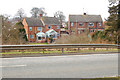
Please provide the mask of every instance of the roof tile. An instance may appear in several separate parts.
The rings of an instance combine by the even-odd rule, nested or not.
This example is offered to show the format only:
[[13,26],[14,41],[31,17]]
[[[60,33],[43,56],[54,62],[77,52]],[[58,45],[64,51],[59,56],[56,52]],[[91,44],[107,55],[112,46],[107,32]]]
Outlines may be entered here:
[[99,15],[69,15],[69,18],[70,22],[77,22],[75,21],[80,22],[103,22],[101,16]]

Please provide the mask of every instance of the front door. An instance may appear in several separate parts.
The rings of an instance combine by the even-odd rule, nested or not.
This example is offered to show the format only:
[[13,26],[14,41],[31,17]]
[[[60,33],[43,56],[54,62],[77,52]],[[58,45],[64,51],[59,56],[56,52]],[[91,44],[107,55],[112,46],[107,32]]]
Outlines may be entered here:
[[42,41],[42,37],[40,36],[39,35],[37,40],[39,41]]

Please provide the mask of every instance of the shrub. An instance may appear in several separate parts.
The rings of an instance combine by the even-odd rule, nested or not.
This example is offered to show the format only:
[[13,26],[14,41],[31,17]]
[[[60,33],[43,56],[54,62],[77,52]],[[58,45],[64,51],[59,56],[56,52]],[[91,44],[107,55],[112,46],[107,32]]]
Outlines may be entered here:
[[63,36],[59,38],[59,39],[54,42],[54,43],[59,44],[86,44],[90,43],[88,36],[85,34],[78,34],[80,35],[75,35]]

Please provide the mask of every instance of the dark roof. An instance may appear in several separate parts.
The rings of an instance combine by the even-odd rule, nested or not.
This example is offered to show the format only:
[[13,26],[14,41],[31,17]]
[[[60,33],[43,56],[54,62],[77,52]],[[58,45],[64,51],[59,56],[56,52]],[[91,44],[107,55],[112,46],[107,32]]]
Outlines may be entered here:
[[25,18],[26,22],[27,22],[28,26],[36,26],[34,27],[39,26],[43,26],[43,24],[39,18]]
[[42,19],[46,26],[47,25],[60,25],[60,23],[58,19],[54,17],[43,17]]
[[99,15],[69,15],[69,18],[70,22],[77,22],[75,21],[80,22],[103,22],[101,16]]

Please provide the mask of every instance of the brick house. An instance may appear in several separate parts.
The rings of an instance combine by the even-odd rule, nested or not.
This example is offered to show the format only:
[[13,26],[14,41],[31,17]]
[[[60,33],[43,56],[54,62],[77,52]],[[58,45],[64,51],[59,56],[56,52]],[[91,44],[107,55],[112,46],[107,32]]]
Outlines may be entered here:
[[[48,38],[51,37],[47,35],[49,31],[50,33],[51,30],[55,32],[54,34],[49,33],[49,35],[56,35],[57,32],[57,36],[54,36],[55,39],[59,38],[60,30],[60,23],[58,19],[54,17],[42,17],[42,16],[38,18],[24,18],[22,22],[24,26],[29,43],[30,42],[46,42],[48,36]],[[46,33],[47,31],[47,34]]]
[[68,26],[68,28],[70,32],[70,34],[79,34],[85,32],[86,30],[90,33],[92,33],[96,31],[96,30],[101,31],[105,30],[104,29],[103,25],[103,21],[100,15],[88,15],[85,13],[82,15],[69,15]]

